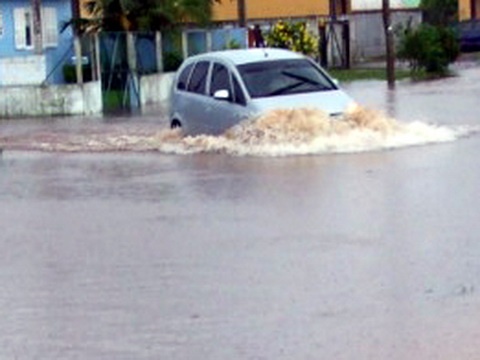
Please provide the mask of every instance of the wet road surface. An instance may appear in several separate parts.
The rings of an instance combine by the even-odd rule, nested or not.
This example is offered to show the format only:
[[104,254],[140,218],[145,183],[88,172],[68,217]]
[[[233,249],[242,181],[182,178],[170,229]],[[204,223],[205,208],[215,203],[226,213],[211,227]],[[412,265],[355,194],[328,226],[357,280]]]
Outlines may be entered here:
[[[479,135],[474,132],[451,142],[392,150],[287,157],[233,156],[216,152],[184,155],[155,152],[48,152],[5,150],[0,160],[0,221],[2,225],[0,261],[0,359],[386,359],[477,359],[480,353],[478,315],[480,311],[480,251],[478,209],[480,196]],[[423,84],[400,83],[395,93],[385,91],[385,84],[374,82],[355,83],[346,88],[359,102],[384,110],[401,121],[419,120],[444,126],[478,126],[479,68],[463,70],[461,77]],[[129,128],[141,133],[158,125],[152,116],[133,119],[89,120],[8,121],[0,122],[1,135],[30,140],[32,133],[46,135],[83,132],[95,127],[100,133]]]

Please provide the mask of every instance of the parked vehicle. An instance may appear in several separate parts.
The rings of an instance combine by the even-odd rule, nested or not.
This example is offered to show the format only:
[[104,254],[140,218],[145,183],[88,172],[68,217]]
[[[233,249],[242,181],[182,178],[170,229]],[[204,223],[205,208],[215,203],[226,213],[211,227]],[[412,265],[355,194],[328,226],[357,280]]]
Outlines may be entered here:
[[171,116],[171,128],[181,127],[185,134],[221,134],[227,129],[243,120],[250,119],[270,110],[284,108],[318,108],[333,116],[342,114],[354,101],[339,88],[334,80],[319,66],[309,58],[287,50],[266,48],[258,49],[229,50],[202,54],[186,59],[177,72],[172,91]]
[[480,20],[473,19],[458,23],[457,28],[459,42],[460,46],[460,50],[463,52],[471,52],[480,51]]

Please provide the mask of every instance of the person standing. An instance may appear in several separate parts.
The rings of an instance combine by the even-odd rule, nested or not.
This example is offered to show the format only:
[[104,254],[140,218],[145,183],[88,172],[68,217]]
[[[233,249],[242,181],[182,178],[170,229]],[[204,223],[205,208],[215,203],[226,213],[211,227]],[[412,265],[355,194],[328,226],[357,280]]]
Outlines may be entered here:
[[254,46],[258,48],[261,47],[265,47],[265,44],[262,32],[259,25],[257,23],[254,27],[253,31],[254,45]]

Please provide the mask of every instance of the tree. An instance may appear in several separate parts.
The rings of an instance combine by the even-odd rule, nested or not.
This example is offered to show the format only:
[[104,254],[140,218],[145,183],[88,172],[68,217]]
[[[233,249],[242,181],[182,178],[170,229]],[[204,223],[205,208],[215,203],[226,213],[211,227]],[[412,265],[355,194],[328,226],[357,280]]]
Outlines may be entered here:
[[387,63],[386,72],[388,85],[389,89],[393,89],[395,86],[395,57],[394,36],[392,27],[391,14],[390,4],[389,0],[382,0],[382,11],[383,15],[384,29],[386,44],[386,59]]
[[237,0],[237,7],[238,19],[238,23],[240,27],[246,27],[246,0]]
[[412,72],[417,73],[421,71],[432,74],[446,74],[449,64],[455,61],[459,54],[459,47],[454,31],[446,27],[440,27],[427,24],[423,24],[415,29],[407,29],[401,38],[398,51],[398,58],[409,61]]
[[86,9],[90,16],[87,20],[79,18],[73,19],[66,25],[73,25],[82,32],[103,30],[108,31],[153,31],[169,29],[173,28],[180,23],[197,23],[201,25],[207,25],[211,20],[213,3],[218,2],[219,4],[220,0],[145,0],[141,1],[135,0],[91,0],[86,3]]
[[424,23],[417,28],[413,28],[409,25],[400,38],[398,53],[399,58],[409,61],[413,72],[424,71],[427,73],[441,75],[447,73],[449,64],[455,61],[460,53],[458,40],[454,31],[451,27],[457,16],[457,0],[422,0],[421,5],[424,15]]
[[440,26],[445,27],[450,25],[457,19],[458,9],[458,0],[421,0],[421,4],[420,6],[423,12],[424,22],[434,26]]

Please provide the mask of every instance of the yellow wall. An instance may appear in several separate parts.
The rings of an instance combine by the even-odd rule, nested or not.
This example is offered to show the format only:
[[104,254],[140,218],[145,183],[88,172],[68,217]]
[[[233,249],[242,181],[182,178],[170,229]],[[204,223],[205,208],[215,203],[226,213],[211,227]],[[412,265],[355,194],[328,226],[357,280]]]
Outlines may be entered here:
[[459,0],[459,20],[464,20],[471,19],[472,17],[476,18],[480,18],[480,0],[475,0],[475,6],[476,14],[472,14],[472,0]]
[[[324,0],[245,0],[246,4],[247,19],[263,19],[283,17],[300,17],[320,15],[327,15],[329,12],[329,2]],[[229,21],[237,19],[237,0],[222,0],[221,4],[215,3],[213,10],[215,21]]]
[[[283,17],[301,17],[323,15],[329,14],[329,0],[246,0],[247,19],[263,19]],[[222,0],[220,4],[214,2],[213,12],[215,21],[235,21],[237,18],[237,0]],[[81,17],[89,17],[86,11],[84,5],[89,0],[79,0]]]
[[460,20],[469,19],[470,17],[470,0],[459,0],[459,18]]

